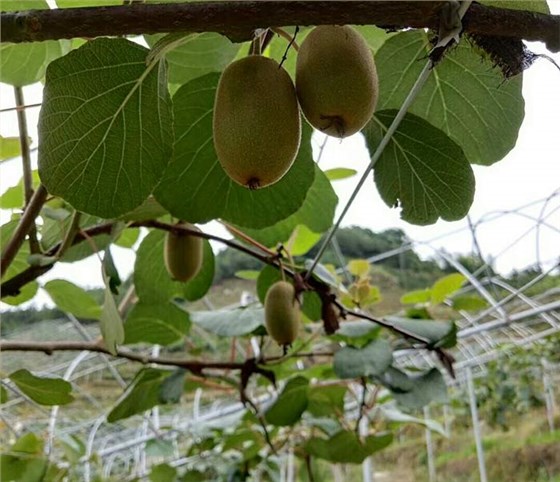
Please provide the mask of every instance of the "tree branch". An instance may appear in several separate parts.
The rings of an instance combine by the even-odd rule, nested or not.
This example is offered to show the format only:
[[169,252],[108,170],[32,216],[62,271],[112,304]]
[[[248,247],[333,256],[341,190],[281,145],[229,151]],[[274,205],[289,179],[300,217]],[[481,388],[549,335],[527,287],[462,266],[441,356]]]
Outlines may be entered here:
[[3,276],[6,271],[15,257],[30,230],[34,226],[34,222],[47,198],[47,190],[41,183],[38,188],[34,193],[23,214],[15,231],[10,240],[6,243],[5,247],[2,251],[0,265],[0,276]]
[[[114,36],[132,34],[149,34],[175,32],[216,32],[227,36],[234,41],[246,41],[252,38],[253,32],[256,28],[334,24],[378,25],[383,28],[399,29],[408,27],[437,29],[439,24],[439,10],[444,2],[432,1],[316,0],[238,0],[218,2],[198,2],[175,4],[137,4],[118,6],[8,12],[1,15],[0,41],[13,43],[80,37]],[[560,17],[522,11],[488,7],[474,3],[465,18],[464,24],[466,33],[496,36],[545,42],[548,48],[555,52],[560,50]]]
[[[31,159],[29,143],[30,143],[27,126],[27,121],[25,109],[17,109],[25,106],[23,88],[15,86],[14,93],[16,104],[20,142],[23,176],[23,180],[25,209],[31,200],[33,193],[33,187]],[[37,232],[35,223],[33,222],[29,230],[29,244],[31,254],[40,253],[40,246],[37,237]]]
[[[154,364],[177,367],[185,369],[199,375],[206,369],[227,370],[242,370],[247,365],[247,361],[239,362],[225,362],[205,361],[201,360],[158,357],[136,353],[128,349],[118,348],[116,358],[121,358],[144,364]],[[21,352],[42,352],[49,355],[59,351],[86,351],[105,354],[113,356],[98,340],[92,341],[50,341],[44,342],[12,340],[2,340],[0,343],[0,352],[16,351]],[[301,353],[294,356],[305,357],[333,356],[332,352],[318,352],[316,353]],[[258,364],[264,364],[284,358],[280,356],[275,356],[260,360]]]
[[[155,220],[150,220],[146,221],[130,223],[130,227],[149,227],[167,231],[186,232],[195,236],[210,240],[216,241],[234,249],[241,251],[257,259],[266,264],[270,264],[277,265],[271,257],[265,254],[258,253],[254,250],[231,239],[227,239],[214,235],[196,230],[192,230],[183,226],[165,223]],[[24,285],[36,279],[52,269],[55,263],[41,266],[30,266],[15,276],[7,280],[0,285],[0,293],[1,297],[16,296]],[[102,234],[106,234],[110,233],[115,223],[113,222],[107,222],[77,232],[72,240],[71,245],[74,245],[83,242],[87,237],[91,238]],[[47,256],[56,256],[61,247],[62,241],[50,248],[45,254]],[[4,253],[2,253],[2,263],[4,263]],[[8,245],[5,250],[8,251]]]

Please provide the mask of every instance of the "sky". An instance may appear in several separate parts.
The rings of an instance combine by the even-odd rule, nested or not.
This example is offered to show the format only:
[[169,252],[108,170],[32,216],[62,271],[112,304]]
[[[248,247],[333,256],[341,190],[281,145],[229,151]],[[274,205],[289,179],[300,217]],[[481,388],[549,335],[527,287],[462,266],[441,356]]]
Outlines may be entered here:
[[[504,273],[534,264],[539,256],[545,268],[560,259],[560,194],[553,197],[547,205],[537,202],[560,190],[560,70],[544,59],[539,59],[524,73],[523,94],[525,101],[525,116],[515,148],[501,161],[489,167],[473,166],[476,179],[476,193],[469,215],[473,223],[486,218],[494,221],[481,223],[477,229],[477,239],[483,255],[496,257],[496,268]],[[473,250],[473,242],[466,219],[455,222],[440,221],[430,226],[414,226],[400,220],[398,209],[388,208],[380,198],[370,175],[343,221],[342,226],[356,225],[379,231],[391,228],[402,228],[410,238],[419,243],[415,249],[424,257],[434,257],[440,249],[450,253],[467,253]],[[348,167],[358,171],[357,175],[349,179],[335,182],[334,186],[340,200],[337,210],[337,217],[357,184],[359,177],[369,163],[369,156],[361,133],[341,141],[329,138],[320,161],[321,168]],[[64,278],[85,287],[102,286],[99,260],[93,256],[76,264],[60,263],[40,279],[41,285],[52,279]],[[0,193],[17,183],[21,176],[20,159],[0,163]],[[135,254],[130,250],[115,248],[113,254],[122,278],[131,274]],[[0,113],[0,136],[18,136],[17,122],[15,112]],[[13,107],[15,103],[12,87],[0,83],[0,109]],[[24,87],[25,103],[30,104],[41,102],[42,84]],[[39,107],[27,110],[30,135],[36,148]],[[532,52],[549,54],[560,66],[560,54],[550,54],[541,43],[527,43]],[[200,227],[206,231],[227,237],[225,230],[215,222]],[[520,212],[502,216],[489,213],[512,210],[534,202]],[[317,132],[313,139],[316,154],[325,137]],[[537,236],[535,219],[544,214],[547,224],[542,226]],[[38,306],[49,302],[48,296],[42,291],[34,302]],[[549,2],[552,13],[560,14],[560,1]],[[0,222],[5,223],[12,213],[0,210]],[[523,239],[510,246],[518,237]]]

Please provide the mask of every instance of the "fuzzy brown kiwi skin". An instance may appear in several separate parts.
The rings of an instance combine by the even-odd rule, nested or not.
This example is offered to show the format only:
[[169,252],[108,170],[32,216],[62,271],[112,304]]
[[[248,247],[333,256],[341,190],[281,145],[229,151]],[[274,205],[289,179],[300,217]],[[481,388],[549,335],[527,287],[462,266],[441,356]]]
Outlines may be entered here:
[[301,315],[300,314],[299,303],[296,298],[294,286],[290,283],[285,281],[278,281],[271,286],[266,294],[265,303],[265,323],[268,334],[280,345],[285,347],[291,345],[298,336]]
[[213,139],[217,157],[226,174],[237,183],[252,190],[269,186],[280,180],[292,166],[298,152],[301,138],[301,117],[294,85],[288,73],[275,60],[257,55],[252,55],[233,62],[226,68],[221,77],[216,92],[213,120]]
[[[186,233],[178,233],[170,231],[166,234],[164,252],[164,260],[167,271],[174,280],[182,282],[187,282],[194,278],[199,272],[202,266],[203,258],[203,239]],[[200,231],[197,227],[189,223],[181,222],[177,225],[191,229]]]
[[325,25],[314,28],[301,44],[298,54],[296,68],[296,89],[301,108],[308,122],[315,128],[329,135],[340,138],[349,136],[361,130],[371,120],[377,101],[379,88],[376,69],[372,53],[367,43],[360,33],[350,26],[331,26]]

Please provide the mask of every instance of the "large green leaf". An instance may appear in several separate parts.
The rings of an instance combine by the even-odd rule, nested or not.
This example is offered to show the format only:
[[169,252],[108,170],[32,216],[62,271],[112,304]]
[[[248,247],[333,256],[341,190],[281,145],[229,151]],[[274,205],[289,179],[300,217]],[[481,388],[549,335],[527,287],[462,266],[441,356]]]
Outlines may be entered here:
[[[302,205],[295,213],[273,225],[262,229],[241,228],[243,232],[268,247],[274,247],[280,242],[286,245],[293,231],[300,225],[304,225],[314,233],[322,233],[328,230],[333,224],[333,219],[338,199],[330,183],[324,173],[316,166],[314,182],[309,189]],[[321,236],[316,235],[309,249],[319,240]],[[304,253],[292,250],[292,255],[298,256]]]
[[51,378],[35,376],[26,369],[21,369],[10,374],[9,377],[17,386],[22,392],[38,404],[51,406],[68,404],[74,400],[73,396],[71,395],[72,387],[70,383],[60,378]]
[[124,325],[125,331],[125,338],[124,343],[128,344],[144,342],[162,345],[167,345],[182,339],[188,332],[190,325],[188,314],[170,302],[161,302],[150,304],[140,301],[134,307],[128,315]]
[[[212,72],[220,72],[233,60],[239,51],[240,45],[233,43],[226,37],[216,33],[204,33],[192,34],[181,39],[179,46],[170,51],[165,55],[169,68],[168,78],[170,83],[183,84],[191,80]],[[157,41],[163,37],[162,35],[145,35],[144,37],[151,48]]]
[[383,340],[374,340],[362,348],[356,348],[349,346],[344,347],[337,351],[334,357],[333,366],[335,372],[338,377],[343,379],[364,377],[378,375],[382,374],[392,363],[393,356],[391,347],[387,341]]
[[392,442],[393,438],[392,434],[388,433],[368,436],[362,443],[355,432],[348,430],[341,430],[329,439],[325,439],[317,437],[311,437],[304,446],[309,454],[334,463],[350,463],[357,464],[362,463],[365,458],[377,451],[381,450],[386,447]]
[[[0,162],[9,159],[16,157],[21,155],[21,146],[19,137],[5,137],[0,135]],[[30,145],[32,142],[31,138],[27,138]],[[0,59],[2,58],[1,55],[2,51],[0,46]],[[0,71],[0,77],[1,75],[1,69]]]
[[231,310],[222,310],[190,312],[191,321],[206,330],[219,336],[227,337],[240,336],[251,333],[258,328],[264,325],[264,309],[259,307],[238,308]]
[[[401,207],[401,217],[410,223],[422,225],[433,224],[440,218],[449,221],[461,219],[467,214],[474,198],[475,180],[472,169],[459,146],[444,133],[419,117],[411,114],[407,114],[374,167],[374,178],[381,197],[389,207]],[[375,118],[369,123],[364,132],[368,144],[373,148],[379,144],[388,127],[393,121],[396,111],[382,111],[376,113]]]
[[[492,61],[475,50],[468,42],[462,41],[460,45],[448,53],[442,62],[436,66],[409,111],[421,117],[443,131],[461,146],[470,163],[489,165],[500,160],[514,147],[524,115],[524,103],[521,91],[522,80],[520,75],[505,82],[500,71],[492,66]],[[431,47],[427,34],[422,31],[411,31],[398,34],[386,41],[376,55],[376,62],[379,78],[379,93],[378,110],[399,109],[426,62],[421,59],[426,57]]]
[[283,178],[272,186],[254,191],[238,185],[228,177],[217,159],[213,143],[212,121],[215,92],[219,78],[219,74],[209,74],[186,83],[173,96],[173,104],[175,127],[175,140],[173,157],[155,193],[156,199],[173,215],[184,220],[198,223],[220,218],[243,227],[260,228],[272,225],[296,212],[303,203],[314,178],[314,165],[312,160],[310,138],[312,130],[308,127],[304,128],[300,149],[293,166]]
[[45,284],[44,289],[47,291],[54,302],[61,311],[68,312],[79,318],[90,319],[99,319],[101,312],[101,308],[92,296],[83,289],[76,285],[66,280],[52,280]]
[[167,89],[165,65],[161,63],[146,64],[147,49],[127,40],[101,38],[88,43],[49,65],[46,77],[43,105],[39,121],[39,170],[41,179],[51,194],[61,196],[81,211],[107,218],[125,214],[143,203],[159,181],[171,156],[172,138],[171,106]]
[[447,434],[442,425],[434,420],[414,417],[399,410],[395,407],[388,407],[383,405],[374,408],[379,411],[383,418],[392,424],[417,424],[425,427],[432,431],[436,432],[445,437]]
[[177,296],[192,301],[202,298],[211,287],[214,276],[214,255],[209,242],[204,240],[202,268],[195,278],[186,283],[174,281],[165,268],[164,258],[165,233],[155,229],[145,237],[138,249],[134,272],[134,280],[136,293],[141,301],[150,304],[168,301]]
[[[24,243],[18,251],[12,262],[8,268],[4,273],[2,277],[3,280],[8,280],[15,276],[24,270],[29,267],[28,258],[30,252],[28,243]],[[19,294],[15,296],[7,296],[2,298],[2,302],[11,305],[17,305],[29,300],[34,297],[38,289],[38,284],[35,280],[22,287]],[[0,240],[2,240],[2,246],[5,246],[8,241],[12,236],[19,222],[19,218],[16,218],[0,227]]]
[[145,368],[138,373],[135,378],[127,388],[115,406],[107,416],[107,421],[111,423],[148,410],[160,403],[160,392],[162,384],[166,377],[169,376],[169,372],[152,368]]
[[299,419],[308,406],[309,380],[303,376],[298,376],[289,380],[280,394],[273,404],[265,411],[265,418],[268,423],[279,426],[287,426],[294,425]]

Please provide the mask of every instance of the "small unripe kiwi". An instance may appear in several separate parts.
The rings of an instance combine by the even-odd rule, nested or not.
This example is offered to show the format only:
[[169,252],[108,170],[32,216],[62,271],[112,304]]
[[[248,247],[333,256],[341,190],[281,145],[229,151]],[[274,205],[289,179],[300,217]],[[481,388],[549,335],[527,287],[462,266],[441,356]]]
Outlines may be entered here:
[[283,346],[290,345],[296,338],[299,330],[300,318],[299,304],[295,296],[295,288],[291,283],[284,281],[278,281],[270,287],[266,295],[265,302],[265,320],[267,332],[278,344]]
[[301,135],[301,117],[294,85],[289,75],[275,60],[257,55],[252,55],[233,62],[225,69],[220,79],[216,93],[213,122],[214,144],[219,162],[228,175],[236,182],[251,189],[263,188],[280,180],[293,164],[299,148]]
[[372,117],[378,97],[378,79],[372,53],[367,43],[360,33],[350,26],[318,26],[305,38],[298,52],[296,68],[296,85],[297,95],[304,115],[313,127],[329,135],[341,138],[349,136],[361,130]]
[[[171,277],[177,281],[186,282],[192,279],[197,275],[201,268],[203,260],[203,239],[186,233],[177,233],[169,231],[166,236],[164,254],[164,260],[166,268]],[[189,223],[182,222],[177,224],[190,229],[199,230],[197,227]]]

